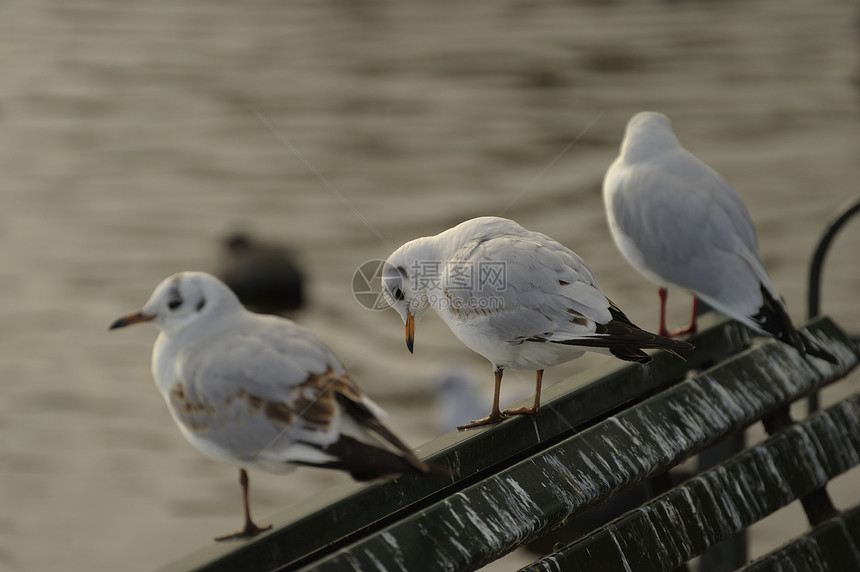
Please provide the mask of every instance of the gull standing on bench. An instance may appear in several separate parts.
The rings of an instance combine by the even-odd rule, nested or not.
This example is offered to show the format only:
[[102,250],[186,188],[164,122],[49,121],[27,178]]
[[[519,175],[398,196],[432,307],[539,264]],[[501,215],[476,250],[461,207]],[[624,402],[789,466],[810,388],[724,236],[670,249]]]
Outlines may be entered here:
[[424,463],[379,420],[386,414],[361,392],[329,349],[314,334],[285,318],[248,312],[232,291],[216,277],[200,272],[183,272],[163,280],[140,311],[124,316],[113,323],[110,330],[149,321],[161,330],[153,349],[152,373],[174,420],[185,437],[206,456],[239,466],[245,522],[243,529],[215,540],[253,536],[272,527],[259,527],[251,520],[246,468],[285,474],[300,465],[346,470],[358,481],[402,473],[450,475],[449,469]]
[[[720,175],[681,146],[666,115],[654,112],[640,112],[629,121],[619,155],[607,171],[602,188],[609,226],[617,247],[632,266],[647,278],[659,285],[661,303],[659,333],[665,335],[696,332],[696,299],[700,299],[719,311],[759,333],[776,338],[800,351],[837,364],[835,357],[793,326],[784,303],[770,281],[758,250],[756,233],[750,216],[740,197]],[[666,286],[686,289],[694,295],[693,315],[689,327],[672,333],[665,326]]]
[[[496,217],[482,217],[469,220],[437,235],[414,240],[403,245],[390,256],[383,268],[383,294],[405,322],[407,348],[413,350],[415,324],[428,307],[433,307],[460,341],[493,363],[495,379],[494,400],[490,416],[459,427],[466,428],[498,422],[511,414],[538,414],[543,370],[579,357],[587,349],[638,363],[648,363],[652,358],[642,348],[662,349],[671,352],[692,349],[692,345],[653,334],[637,328],[602,292],[588,265],[575,253],[546,235],[528,230],[513,221]],[[501,412],[498,397],[504,369],[537,371],[534,406]]]

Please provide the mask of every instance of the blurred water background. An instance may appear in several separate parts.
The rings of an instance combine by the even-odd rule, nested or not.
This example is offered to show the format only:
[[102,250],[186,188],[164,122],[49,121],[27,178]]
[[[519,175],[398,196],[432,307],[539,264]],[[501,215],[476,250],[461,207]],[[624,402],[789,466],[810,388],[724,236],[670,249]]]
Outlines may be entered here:
[[[627,266],[608,237],[600,191],[602,175],[616,155],[627,118],[644,108],[668,113],[683,144],[723,174],[744,198],[758,227],[761,250],[774,281],[797,321],[805,317],[806,269],[813,245],[830,213],[860,190],[858,111],[857,4],[843,0],[677,1],[420,2],[366,1],[291,2],[6,0],[0,3],[0,507],[0,570],[150,570],[182,556],[241,524],[236,469],[204,459],[177,432],[149,375],[154,329],[145,326],[108,333],[111,320],[142,305],[158,281],[178,270],[216,268],[220,239],[237,228],[292,247],[309,274],[308,305],[294,317],[317,332],[336,352],[365,390],[391,412],[390,425],[414,446],[434,437],[433,382],[451,363],[462,363],[490,399],[490,365],[461,345],[434,315],[419,324],[414,357],[404,348],[402,324],[393,312],[368,312],[351,295],[351,277],[362,261],[384,257],[409,238],[436,233],[474,215],[503,214],[565,243],[588,260],[605,290],[641,327],[657,328],[657,290]],[[859,222],[842,233],[827,262],[823,309],[847,329],[860,330]],[[346,477],[308,468],[287,476],[251,475],[252,501],[257,522]],[[548,385],[609,358],[590,356],[547,372]],[[841,479],[836,504],[860,501],[857,472]],[[753,553],[773,548],[771,526],[754,528]],[[513,391],[530,391],[533,376],[509,373],[504,380]],[[671,296],[673,323],[687,318],[688,296]],[[800,511],[792,509],[773,527],[806,526]],[[500,570],[535,557],[514,555]]]

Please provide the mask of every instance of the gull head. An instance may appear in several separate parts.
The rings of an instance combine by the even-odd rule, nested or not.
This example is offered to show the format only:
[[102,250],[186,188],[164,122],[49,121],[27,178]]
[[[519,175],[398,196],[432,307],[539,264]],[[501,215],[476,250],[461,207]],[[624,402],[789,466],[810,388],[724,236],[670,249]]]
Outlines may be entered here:
[[636,114],[628,121],[621,149],[622,155],[627,161],[646,160],[659,153],[681,147],[673,131],[670,119],[665,114],[649,111],[644,111]]
[[441,284],[444,264],[438,255],[433,253],[430,242],[433,237],[425,237],[406,243],[394,252],[384,264],[381,278],[383,295],[387,303],[398,312],[405,324],[405,333],[407,348],[413,353],[415,325],[423,313],[430,305],[432,297],[442,295]]
[[208,322],[214,317],[242,309],[241,303],[232,291],[222,282],[213,276],[202,272],[182,272],[167,278],[158,285],[147,302],[140,310],[121,317],[110,326],[110,330],[150,321],[166,335],[175,335],[193,326]]
[[628,121],[627,128],[628,131],[651,130],[671,130],[671,121],[667,116],[661,113],[652,111],[643,111],[636,114]]

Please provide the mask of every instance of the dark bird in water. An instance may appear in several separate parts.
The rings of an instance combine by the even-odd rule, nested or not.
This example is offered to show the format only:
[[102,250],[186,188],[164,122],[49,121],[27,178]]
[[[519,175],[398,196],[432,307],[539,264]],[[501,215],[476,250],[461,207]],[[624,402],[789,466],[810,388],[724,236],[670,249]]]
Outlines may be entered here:
[[243,304],[252,311],[271,314],[283,314],[295,311],[302,307],[305,301],[305,277],[289,250],[281,246],[259,243],[244,233],[235,233],[226,238],[223,243],[222,260],[218,274],[222,280],[238,297]]

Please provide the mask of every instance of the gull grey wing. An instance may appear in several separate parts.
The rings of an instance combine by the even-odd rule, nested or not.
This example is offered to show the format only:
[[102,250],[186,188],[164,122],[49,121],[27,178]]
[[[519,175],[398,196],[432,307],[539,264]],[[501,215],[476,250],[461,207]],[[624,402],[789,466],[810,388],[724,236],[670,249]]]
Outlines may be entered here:
[[[277,464],[294,463],[349,470],[359,480],[401,472],[443,473],[417,459],[407,446],[378,420],[382,413],[377,405],[363,395],[337,362],[331,352],[306,330],[297,327],[266,329],[257,324],[253,334],[236,335],[202,351],[196,369],[189,365],[187,374],[188,386],[198,393],[193,398],[227,402],[225,430],[214,429],[208,432],[208,438],[222,442],[229,439],[231,450],[244,451],[247,459],[266,464],[271,471]],[[388,452],[372,432],[398,449],[398,453]],[[237,422],[230,425],[230,407],[238,407],[241,415],[231,415]],[[197,435],[198,440],[207,439],[207,431]],[[277,344],[269,337],[274,334],[281,340]]]
[[[324,445],[335,441],[339,428],[338,411],[332,392],[325,390],[325,384],[343,371],[327,349],[314,338],[309,338],[304,330],[256,328],[253,332],[241,331],[203,347],[190,348],[187,359],[178,360],[184,395],[192,402],[209,405],[224,412],[222,424],[239,425],[233,407],[242,407],[256,426],[261,441],[272,438],[272,431],[285,443],[303,441]],[[251,434],[242,428],[231,427],[235,435]],[[271,429],[262,430],[259,425],[271,425]],[[280,337],[275,344],[272,336]]]
[[739,305],[750,310],[760,305],[758,290],[762,277],[767,280],[756,246],[755,232],[746,210],[738,196],[717,173],[684,151],[656,164],[621,166],[608,177],[607,184],[615,187],[610,208],[618,231],[626,238],[625,242],[644,266],[633,264],[653,280],[678,286],[721,301],[727,305]]
[[465,245],[450,260],[451,265],[467,265],[475,270],[475,283],[467,288],[447,288],[446,293],[453,309],[461,308],[461,318],[473,314],[487,320],[503,339],[517,341],[542,333],[568,331],[578,334],[593,332],[594,322],[609,320],[608,302],[597,284],[589,267],[580,257],[559,243],[539,233],[530,233],[531,236],[506,236],[487,239]]

